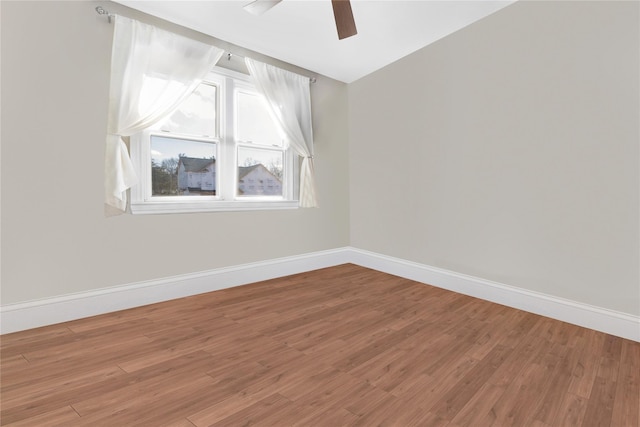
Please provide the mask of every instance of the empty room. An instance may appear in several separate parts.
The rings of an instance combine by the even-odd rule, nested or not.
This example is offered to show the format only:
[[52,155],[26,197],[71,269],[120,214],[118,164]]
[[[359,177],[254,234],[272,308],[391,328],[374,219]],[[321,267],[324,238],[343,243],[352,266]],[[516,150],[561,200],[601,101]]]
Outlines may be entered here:
[[0,1],[1,157],[0,426],[433,426],[640,427],[640,1],[444,0],[16,1]]

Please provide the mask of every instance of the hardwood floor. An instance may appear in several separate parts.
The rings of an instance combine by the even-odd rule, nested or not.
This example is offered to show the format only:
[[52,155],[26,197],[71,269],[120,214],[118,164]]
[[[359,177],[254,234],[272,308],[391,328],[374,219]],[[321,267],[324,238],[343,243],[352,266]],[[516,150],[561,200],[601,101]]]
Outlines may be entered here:
[[619,338],[352,265],[346,265],[8,335],[1,336],[1,424],[15,426],[249,426],[299,426],[384,425],[407,426],[640,426],[640,343]]

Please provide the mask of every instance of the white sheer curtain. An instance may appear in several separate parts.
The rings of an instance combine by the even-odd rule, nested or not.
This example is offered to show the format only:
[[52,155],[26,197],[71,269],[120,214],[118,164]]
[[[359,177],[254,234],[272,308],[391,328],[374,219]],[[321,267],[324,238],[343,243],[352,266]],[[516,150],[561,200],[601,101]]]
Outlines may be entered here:
[[223,53],[221,49],[121,16],[116,16],[112,52],[108,129],[105,157],[105,204],[121,211],[125,211],[127,203],[126,192],[137,180],[123,137],[132,135],[150,126],[174,111],[185,98],[195,90],[208,71],[212,69]]
[[278,121],[287,138],[287,142],[295,151],[298,155],[303,157],[300,174],[300,185],[299,206],[304,207],[317,207],[317,199],[313,161],[313,143],[309,78],[248,58],[245,61],[256,87],[265,97],[274,116]]

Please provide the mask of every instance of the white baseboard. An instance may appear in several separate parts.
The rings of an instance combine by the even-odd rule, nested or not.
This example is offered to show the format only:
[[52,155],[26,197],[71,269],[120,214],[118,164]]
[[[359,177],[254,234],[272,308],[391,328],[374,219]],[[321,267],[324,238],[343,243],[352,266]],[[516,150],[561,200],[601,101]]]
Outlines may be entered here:
[[628,339],[640,342],[640,317],[549,295],[523,289],[413,262],[354,248],[349,248],[349,262],[365,267],[474,297],[581,326]]
[[0,333],[4,334],[78,319],[199,294],[328,267],[345,263],[347,248],[336,249],[258,262],[141,282],[14,304],[0,306]]
[[614,311],[494,282],[401,259],[350,247],[335,249],[188,274],[15,304],[0,306],[0,332],[4,334],[174,299],[342,264],[351,263],[460,293],[640,342],[640,317]]

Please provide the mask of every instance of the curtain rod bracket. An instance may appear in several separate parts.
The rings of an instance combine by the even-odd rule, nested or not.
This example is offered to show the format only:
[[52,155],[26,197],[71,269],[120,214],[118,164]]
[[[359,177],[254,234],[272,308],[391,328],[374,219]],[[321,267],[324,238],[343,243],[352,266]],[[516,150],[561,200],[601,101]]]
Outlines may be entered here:
[[97,6],[95,9],[98,14],[101,15],[106,15],[108,19],[108,22],[111,23],[112,21],[112,17],[114,17],[114,15],[110,13],[101,6]]

